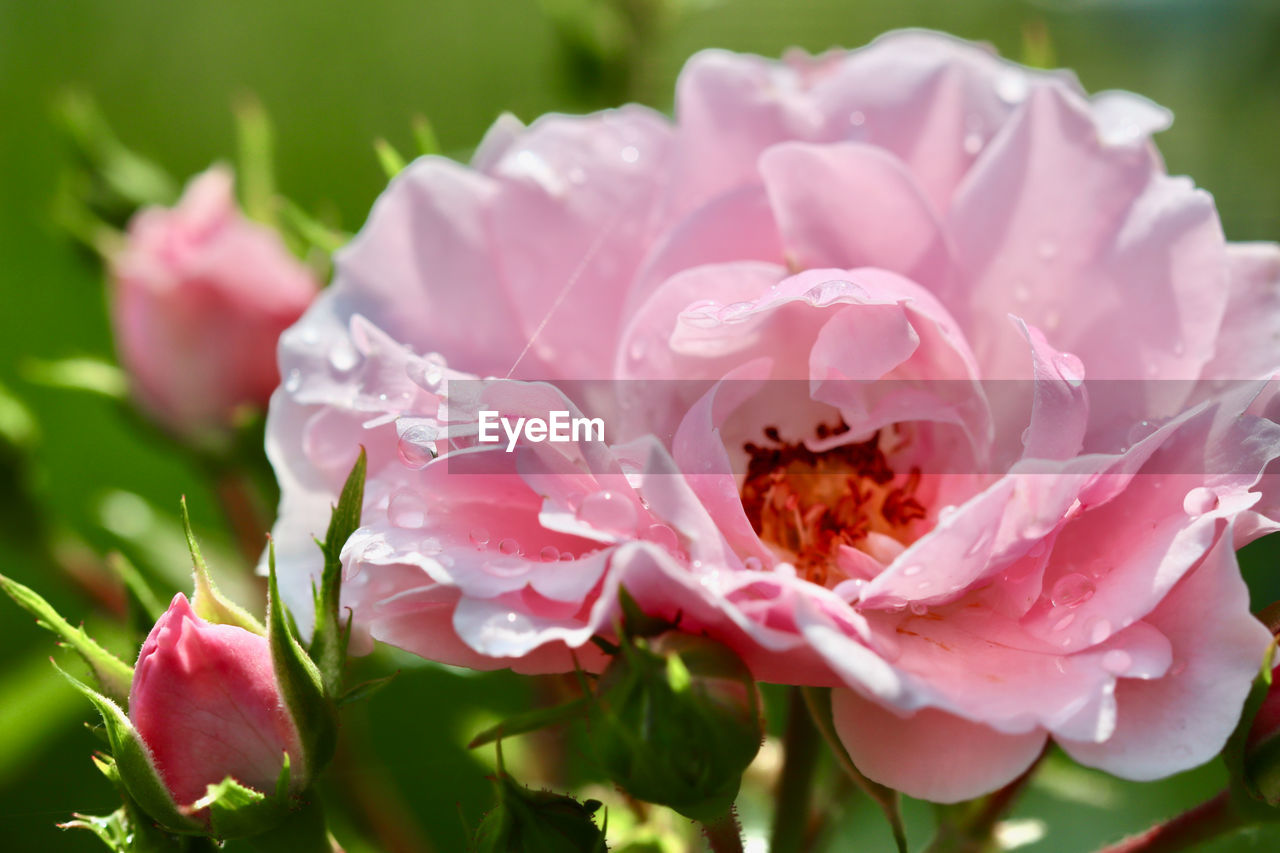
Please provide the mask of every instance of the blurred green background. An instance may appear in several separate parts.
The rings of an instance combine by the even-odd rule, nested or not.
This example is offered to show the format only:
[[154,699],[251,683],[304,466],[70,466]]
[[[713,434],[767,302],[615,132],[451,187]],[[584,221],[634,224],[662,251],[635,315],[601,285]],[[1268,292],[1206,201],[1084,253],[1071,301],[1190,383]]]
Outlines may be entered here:
[[[226,572],[241,571],[206,471],[129,419],[110,399],[32,383],[29,360],[84,355],[110,358],[100,267],[55,225],[54,199],[72,152],[52,118],[52,103],[71,86],[92,96],[124,142],[182,179],[236,152],[232,100],[252,92],[275,122],[278,180],[284,195],[354,231],[386,181],[370,146],[378,136],[411,151],[410,117],[429,116],[445,152],[464,158],[497,114],[508,110],[527,121],[546,111],[579,112],[635,99],[669,110],[674,77],[689,54],[710,46],[778,55],[786,48],[855,47],[892,27],[925,26],[992,43],[1010,58],[1044,58],[1077,71],[1086,88],[1135,90],[1173,109],[1176,124],[1158,140],[1171,172],[1188,174],[1214,194],[1229,238],[1280,239],[1280,3],[1263,0],[964,2],[941,0],[866,2],[762,0],[423,0],[366,0],[362,3],[243,0],[160,2],[141,0],[1,0],[0,5],[0,383],[15,399],[0,403],[0,430],[22,440],[0,447],[0,570],[45,592],[63,612],[111,634],[105,614],[38,544],[37,530],[97,553],[120,547],[169,575],[176,590],[187,567],[176,545],[176,498],[187,494],[198,531]],[[473,826],[489,804],[487,755],[469,755],[460,746],[482,725],[554,688],[501,674],[478,676],[382,657],[366,667],[406,666],[400,679],[347,720],[356,759],[341,773],[344,797],[356,790],[363,805],[342,817],[351,849],[462,851],[464,822]],[[114,807],[112,790],[89,764],[91,709],[51,671],[51,639],[7,601],[0,601],[0,850],[92,851],[99,845],[89,834],[55,829],[72,810],[105,813]],[[1019,807],[1012,825],[1032,851],[1084,851],[1196,803],[1221,787],[1224,773],[1214,765],[1157,784],[1122,784],[1054,756]],[[828,835],[829,849],[886,850],[888,835],[871,806],[849,795]],[[1280,598],[1275,544],[1263,541],[1241,556],[1258,605]],[[552,736],[513,759],[538,781],[579,782],[592,776],[589,767],[552,779],[536,751],[574,750],[572,735]],[[1280,850],[1280,832],[1244,833],[1205,850]],[[908,804],[916,846],[928,839],[930,810]],[[749,795],[744,812],[749,834],[763,831]],[[782,705],[771,695],[775,731]]]

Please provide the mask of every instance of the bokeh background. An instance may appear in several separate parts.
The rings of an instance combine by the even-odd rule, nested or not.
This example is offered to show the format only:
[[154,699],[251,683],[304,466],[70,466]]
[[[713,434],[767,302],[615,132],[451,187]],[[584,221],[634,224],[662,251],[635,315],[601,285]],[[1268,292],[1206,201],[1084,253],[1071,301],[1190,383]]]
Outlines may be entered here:
[[[386,180],[370,145],[376,137],[412,151],[411,118],[429,117],[445,153],[463,159],[501,111],[529,120],[547,111],[582,112],[635,99],[669,111],[675,75],[690,53],[713,46],[777,56],[787,48],[857,47],[887,29],[921,25],[992,43],[1005,56],[1073,68],[1090,91],[1124,87],[1172,108],[1176,124],[1157,139],[1171,172],[1189,175],[1214,194],[1229,238],[1280,240],[1280,3],[1272,0],[895,0],[365,0],[361,3],[263,0],[0,0],[0,571],[42,590],[65,613],[126,649],[132,641],[93,586],[92,565],[106,551],[122,549],[171,592],[184,586],[188,565],[177,542],[177,499],[187,495],[198,532],[222,577],[248,574],[218,510],[214,476],[101,395],[51,386],[42,364],[69,357],[111,358],[101,266],[59,226],[57,199],[75,155],[53,107],[72,89],[92,97],[124,143],[182,179],[237,151],[232,104],[249,93],[261,100],[274,124],[278,188],[303,207],[350,231],[357,229]],[[402,667],[401,678],[345,719],[348,750],[332,777],[340,833],[353,850],[462,851],[465,831],[490,805],[490,750],[467,754],[462,744],[482,726],[555,692],[556,684],[446,670],[384,651],[360,665],[371,672]],[[0,850],[93,851],[99,843],[87,833],[56,830],[71,811],[105,813],[115,807],[113,791],[90,765],[92,710],[51,670],[51,639],[7,601],[0,601]],[[1214,764],[1156,784],[1126,784],[1052,756],[1013,816],[1009,839],[1029,851],[1085,851],[1197,803],[1222,787],[1225,773]],[[569,731],[511,746],[510,762],[528,782],[581,786],[596,778]],[[823,849],[888,850],[889,835],[870,804],[842,793]],[[1241,556],[1258,607],[1280,597],[1280,546],[1264,539]],[[761,853],[768,790],[749,780],[743,814],[755,853]],[[1205,850],[1280,850],[1280,831],[1245,832]],[[906,804],[914,847],[927,841],[932,818],[927,805]],[[781,729],[784,704],[770,691],[771,729]],[[763,777],[777,753],[766,747],[759,768]]]

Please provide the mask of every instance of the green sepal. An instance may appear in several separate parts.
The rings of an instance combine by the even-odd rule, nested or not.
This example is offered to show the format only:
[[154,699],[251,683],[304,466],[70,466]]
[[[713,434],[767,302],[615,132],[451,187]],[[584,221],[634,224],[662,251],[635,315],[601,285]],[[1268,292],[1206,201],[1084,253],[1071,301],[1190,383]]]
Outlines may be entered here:
[[619,652],[601,676],[589,707],[589,737],[596,757],[614,782],[638,799],[667,806],[685,816],[704,823],[721,819],[731,808],[740,787],[742,773],[757,754],[763,738],[763,721],[757,688],[748,669],[732,651],[708,638],[670,631],[653,639],[623,637]]
[[1272,686],[1272,670],[1278,643],[1274,638],[1266,652],[1260,669],[1245,700],[1240,719],[1222,752],[1223,760],[1229,775],[1229,787],[1233,807],[1240,814],[1259,821],[1280,819],[1280,809],[1275,808],[1280,802],[1280,736],[1273,736],[1254,745],[1251,750],[1247,747],[1253,724]]
[[374,143],[374,147],[379,163],[388,179],[394,178],[408,165],[405,159],[387,140],[379,138]]
[[387,686],[400,674],[399,669],[389,675],[369,680],[356,685],[343,692],[337,699],[337,706],[343,706],[367,699]]
[[126,374],[117,366],[104,360],[91,357],[69,357],[58,359],[28,359],[21,364],[22,377],[35,384],[67,391],[85,392],[119,402],[127,401],[129,389]]
[[29,588],[5,576],[0,573],[0,588],[21,607],[37,618],[37,624],[53,633],[60,639],[62,644],[71,648],[81,656],[90,668],[100,690],[110,698],[120,702],[127,701],[133,674],[132,668],[102,647],[85,633],[83,627],[74,628],[41,596]]
[[477,734],[468,744],[468,749],[474,749],[505,737],[523,734],[539,730],[584,715],[588,708],[589,699],[583,696],[553,707],[537,709],[513,716]]
[[122,806],[110,815],[102,816],[75,814],[72,820],[58,825],[62,829],[79,828],[93,832],[110,849],[119,853],[183,853],[196,850],[209,850],[208,842],[197,837],[169,834],[155,824],[153,820],[141,811],[130,795],[121,778],[114,759],[110,755],[98,754],[92,757],[94,764],[119,792],[124,802]]
[[291,802],[288,794],[290,769],[289,758],[286,752],[274,797],[240,784],[229,776],[219,783],[208,785],[206,794],[189,807],[190,811],[197,812],[207,809],[211,836],[224,840],[251,837],[269,831],[282,822],[289,814]]
[[163,826],[173,832],[198,834],[203,832],[202,826],[181,812],[161,780],[143,743],[128,718],[116,703],[81,682],[55,665],[55,667],[72,685],[95,705],[103,720],[117,774],[129,794],[148,815]]
[[[676,623],[644,613],[625,587],[620,586],[618,591],[620,608],[622,612],[622,620],[619,632],[622,639],[630,638],[632,639],[656,636],[677,628]],[[626,643],[621,644],[625,647]]]
[[275,676],[283,698],[303,744],[303,769],[308,778],[314,778],[332,756],[336,742],[336,708],[325,692],[320,672],[300,643],[279,595],[276,571],[274,545],[273,541],[268,547],[268,620],[267,633]]
[[277,227],[276,206],[276,193],[273,166],[274,135],[269,118],[260,101],[255,98],[246,96],[239,100],[234,109],[238,152],[237,160],[240,203],[247,217],[273,228]]
[[420,114],[414,116],[411,120],[411,127],[419,155],[424,156],[441,154],[442,150],[432,124],[426,116]]
[[342,619],[340,609],[342,574],[341,552],[348,539],[359,528],[362,513],[367,460],[366,451],[361,449],[332,511],[324,542],[317,542],[325,558],[320,586],[313,590],[315,605],[315,625],[309,652],[319,668],[326,693],[332,696],[340,695],[351,625]]
[[263,636],[267,633],[262,624],[253,616],[219,591],[213,581],[206,563],[203,558],[193,532],[185,497],[180,500],[183,527],[193,565],[194,589],[191,605],[196,615],[208,622],[236,626]]
[[583,804],[570,797],[547,791],[536,791],[520,785],[500,769],[494,781],[498,803],[482,820],[476,831],[473,848],[474,853],[601,853],[607,849],[604,829],[596,826],[592,815],[599,809],[600,803],[591,799]]
[[352,235],[324,224],[309,214],[295,203],[287,199],[281,199],[282,206],[280,210],[283,225],[309,247],[320,251],[326,255],[331,254],[349,242]]

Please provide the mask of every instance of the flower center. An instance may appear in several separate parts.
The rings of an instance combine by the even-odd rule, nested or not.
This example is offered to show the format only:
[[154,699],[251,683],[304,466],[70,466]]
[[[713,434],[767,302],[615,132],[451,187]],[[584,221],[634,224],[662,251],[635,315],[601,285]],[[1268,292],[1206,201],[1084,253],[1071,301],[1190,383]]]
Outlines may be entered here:
[[[883,562],[885,537],[892,539],[895,548],[915,539],[914,524],[927,516],[924,507],[915,496],[920,480],[920,469],[912,468],[905,476],[895,473],[885,452],[888,431],[878,431],[864,442],[839,445],[817,453],[802,443],[783,442],[776,427],[765,427],[766,445],[748,442],[743,446],[750,459],[741,492],[744,509],[756,533],[785,560],[794,564],[801,577],[824,586],[832,586],[849,577],[847,560],[839,560],[841,546],[857,549]],[[821,423],[814,432],[819,440],[847,432],[849,428],[842,420],[834,427]]]

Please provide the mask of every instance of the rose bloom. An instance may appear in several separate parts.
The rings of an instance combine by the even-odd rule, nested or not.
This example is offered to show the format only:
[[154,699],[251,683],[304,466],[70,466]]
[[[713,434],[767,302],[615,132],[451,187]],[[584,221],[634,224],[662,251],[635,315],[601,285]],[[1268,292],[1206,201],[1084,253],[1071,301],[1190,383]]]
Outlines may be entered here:
[[[292,606],[306,615],[320,560],[312,542],[361,444],[370,455],[364,526],[346,545],[346,599],[366,635],[450,664],[538,672],[569,669],[572,648],[591,666],[591,635],[611,632],[621,585],[647,610],[730,645],[763,681],[832,687],[837,729],[852,758],[869,777],[919,797],[948,802],[991,791],[1025,771],[1051,738],[1079,762],[1131,779],[1157,778],[1205,762],[1224,746],[1270,636],[1250,613],[1234,551],[1274,527],[1280,508],[1265,470],[1280,448],[1264,382],[1276,366],[1278,247],[1226,244],[1210,196],[1166,172],[1149,136],[1170,122],[1164,109],[1126,92],[1086,96],[1070,74],[1028,70],[950,37],[911,31],[888,35],[862,50],[774,61],[713,51],[694,56],[679,78],[674,122],[644,107],[495,124],[468,165],[424,157],[394,180],[338,263],[335,283],[281,341],[282,387],[273,398],[267,444],[284,492],[276,543]],[[576,406],[609,424],[608,442],[480,444],[474,416],[486,407],[513,419]],[[586,378],[609,399],[595,404],[557,389]],[[488,375],[530,382],[463,382]]]
[[241,406],[264,407],[280,379],[274,360],[279,334],[299,318],[318,290],[310,271],[291,255],[276,233],[243,217],[236,205],[231,171],[217,166],[192,179],[175,208],[145,208],[131,220],[123,245],[110,260],[110,307],[118,354],[139,405],[170,432],[196,443],[216,442],[231,427]]

